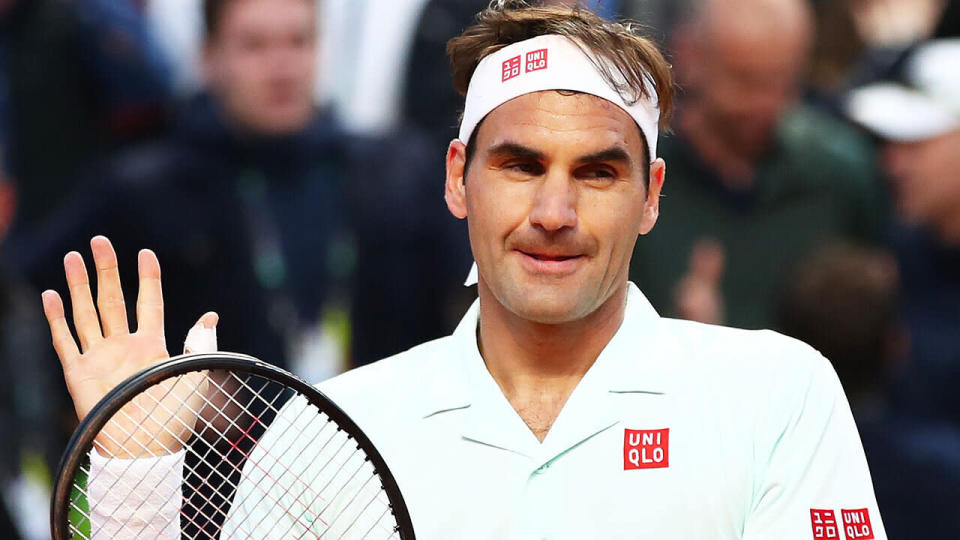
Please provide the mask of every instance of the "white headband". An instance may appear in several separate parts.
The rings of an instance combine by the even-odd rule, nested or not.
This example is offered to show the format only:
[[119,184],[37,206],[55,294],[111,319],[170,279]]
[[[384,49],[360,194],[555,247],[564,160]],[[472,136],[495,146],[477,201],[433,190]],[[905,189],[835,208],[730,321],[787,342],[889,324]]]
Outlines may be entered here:
[[[624,98],[617,89],[609,84],[597,66],[577,44],[569,38],[558,35],[543,35],[510,45],[482,59],[474,72],[469,84],[459,138],[464,144],[468,143],[471,135],[482,119],[501,104],[525,94],[547,90],[566,90],[587,93],[612,102],[629,114],[638,124],[648,145],[651,161],[655,160],[659,118],[659,110],[653,83],[648,79],[646,88],[649,98],[642,97],[631,105]],[[626,86],[622,73],[607,61],[597,57],[596,62],[604,62],[609,68],[610,73]]]
[[[510,100],[525,94],[547,90],[568,90],[586,93],[602,98],[615,104],[626,112],[635,120],[647,142],[651,161],[655,160],[660,115],[655,91],[650,80],[645,81],[648,98],[642,98],[630,105],[617,90],[609,84],[597,66],[574,41],[560,35],[543,35],[510,45],[482,59],[474,72],[469,85],[458,139],[466,144],[482,119],[497,107]],[[465,282],[467,286],[477,284],[478,274],[475,262]],[[608,63],[610,73],[625,83],[621,71]]]

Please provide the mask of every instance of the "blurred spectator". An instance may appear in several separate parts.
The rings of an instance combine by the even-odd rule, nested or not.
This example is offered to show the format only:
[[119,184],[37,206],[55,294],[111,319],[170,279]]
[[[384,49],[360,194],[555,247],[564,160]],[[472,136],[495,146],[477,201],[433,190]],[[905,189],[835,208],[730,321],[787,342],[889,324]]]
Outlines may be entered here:
[[8,146],[7,165],[20,185],[18,227],[32,226],[71,193],[77,180],[77,171],[86,169],[125,143],[154,132],[162,120],[169,97],[168,69],[147,34],[142,16],[129,0],[4,0],[0,5],[0,101],[0,129]]
[[[203,68],[208,92],[191,101],[179,116],[170,139],[129,152],[112,161],[103,174],[104,184],[64,210],[57,224],[17,243],[32,277],[46,288],[58,283],[52,258],[85,245],[91,234],[106,234],[113,240],[122,261],[135,260],[135,250],[147,246],[157,251],[164,271],[169,351],[179,351],[181,339],[202,311],[213,309],[221,312],[220,347],[240,351],[289,368],[312,380],[322,380],[346,367],[344,355],[352,340],[354,362],[368,362],[449,332],[445,282],[461,279],[470,259],[458,261],[445,220],[442,226],[442,155],[424,147],[414,132],[396,140],[353,139],[344,134],[331,110],[315,110],[313,98],[316,43],[315,0],[208,0]],[[127,295],[135,295],[136,275],[123,275]],[[362,285],[351,292],[354,276]],[[447,271],[446,264],[457,264],[457,271]]]
[[879,236],[882,208],[869,145],[850,129],[796,102],[812,36],[812,17],[804,0],[703,0],[686,15],[672,35],[674,67],[683,93],[679,102],[675,136],[665,136],[659,152],[669,166],[659,221],[652,233],[639,239],[634,255],[631,276],[661,313],[748,328],[772,327],[774,297],[791,265],[808,249],[832,238],[873,239]]
[[858,426],[887,533],[890,538],[960,538],[960,515],[955,511],[960,495],[960,431],[956,426],[900,411],[890,405],[890,375],[901,371],[908,344],[899,318],[897,266],[892,256],[884,252],[851,245],[838,244],[825,247],[805,261],[792,276],[780,305],[780,330],[810,344],[831,360],[844,387]]
[[891,183],[902,222],[895,232],[893,239],[902,274],[905,319],[911,336],[911,364],[905,381],[904,396],[910,408],[921,413],[946,419],[960,426],[960,394],[955,390],[960,382],[960,68],[960,39],[932,41],[917,50],[907,62],[901,82],[880,83],[853,91],[848,104],[850,116],[886,141],[883,153],[883,164]]
[[797,268],[793,269],[778,302],[778,329],[813,346],[832,362],[855,412],[870,415],[869,410],[879,405],[890,375],[895,373],[905,359],[907,340],[899,318],[899,295],[898,268],[893,255],[879,249],[834,241],[816,249]]

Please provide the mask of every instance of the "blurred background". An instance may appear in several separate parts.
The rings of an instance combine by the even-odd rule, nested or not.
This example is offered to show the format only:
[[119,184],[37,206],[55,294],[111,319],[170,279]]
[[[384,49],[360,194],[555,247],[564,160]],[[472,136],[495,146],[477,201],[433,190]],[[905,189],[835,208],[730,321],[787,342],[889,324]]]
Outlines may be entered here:
[[[443,199],[444,155],[463,103],[450,84],[444,43],[467,27],[487,0],[0,0],[0,364],[0,420],[8,440],[0,449],[0,538],[47,538],[50,481],[76,420],[42,316],[39,291],[65,288],[61,257],[72,249],[87,254],[90,236],[105,233],[117,248],[128,297],[135,296],[135,256],[142,246],[156,251],[163,265],[169,351],[177,353],[188,328],[209,308],[220,312],[220,349],[247,352],[315,381],[451,332],[476,292],[461,285],[471,262],[465,224],[448,215]],[[668,172],[658,227],[638,241],[630,276],[664,315],[748,328],[773,328],[808,342],[830,359],[843,382],[863,439],[883,516],[890,538],[960,538],[960,275],[960,2],[953,0],[586,0],[580,3],[606,17],[639,21],[673,63],[680,97],[671,132],[660,137]]]

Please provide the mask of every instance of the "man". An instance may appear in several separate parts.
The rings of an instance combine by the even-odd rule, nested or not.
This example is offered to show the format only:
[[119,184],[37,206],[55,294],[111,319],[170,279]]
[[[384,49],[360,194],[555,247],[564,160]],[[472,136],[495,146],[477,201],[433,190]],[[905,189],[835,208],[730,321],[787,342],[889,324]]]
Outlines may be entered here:
[[[225,349],[245,352],[318,380],[345,370],[349,352],[357,363],[368,363],[449,331],[445,293],[462,290],[455,279],[438,279],[429,272],[438,263],[463,268],[469,255],[445,256],[463,250],[460,236],[431,234],[441,223],[455,222],[434,204],[438,192],[423,180],[435,176],[441,164],[413,133],[400,140],[364,140],[345,136],[334,111],[315,107],[314,76],[318,46],[316,31],[317,0],[209,0],[204,3],[205,28],[203,66],[206,91],[184,105],[168,138],[115,157],[99,175],[98,188],[71,202],[50,225],[17,250],[29,276],[41,288],[50,288],[61,253],[99,233],[114,239],[121,260],[134,261],[137,246],[150,245],[163,258],[170,309],[166,314],[170,335],[181,335],[191,327],[197,312],[216,304],[231,320],[219,337]],[[395,283],[375,279],[386,264],[394,270]],[[350,291],[354,277],[367,281],[362,289]],[[430,233],[435,242],[418,242]],[[136,283],[124,283],[129,295]]]
[[683,95],[679,101],[675,136],[664,138],[662,155],[670,165],[671,180],[664,193],[664,215],[656,231],[638,242],[630,278],[644,290],[654,307],[668,315],[753,329],[774,327],[774,300],[791,268],[812,248],[834,238],[868,242],[878,239],[882,211],[869,147],[852,130],[796,101],[814,30],[808,2],[801,0],[697,0],[672,34],[673,58]]
[[902,398],[913,411],[960,425],[960,404],[955,389],[960,376],[960,276],[960,156],[960,76],[956,67],[960,61],[960,39],[929,41],[908,58],[901,81],[880,83],[853,91],[848,102],[849,115],[884,140],[883,165],[890,180],[900,219],[893,241],[901,269],[905,321],[911,336],[911,366],[906,372]]
[[[838,381],[824,359],[802,344],[770,333],[753,333],[661,319],[627,278],[634,241],[655,226],[666,166],[656,150],[658,128],[668,119],[672,95],[669,67],[653,45],[624,26],[607,23],[585,10],[525,7],[506,2],[480,13],[477,24],[449,43],[455,86],[467,96],[460,132],[447,151],[446,200],[449,211],[467,221],[477,272],[479,297],[452,335],[324,383],[321,387],[353,417],[382,452],[401,488],[419,538],[839,538],[843,511],[870,519],[866,531],[875,538],[885,538],[853,421]],[[146,364],[166,355],[155,336],[161,329],[158,261],[149,251],[140,258],[142,332],[131,335],[118,323],[115,261],[107,239],[95,238],[93,255],[103,277],[100,328],[79,253],[67,255],[66,267],[83,354],[70,336],[59,297],[50,290],[43,295],[46,312],[81,416],[118,374],[114,362]],[[248,513],[265,534],[291,526],[294,534],[311,533],[248,497],[235,504],[223,536]],[[262,446],[282,448],[285,435],[268,431]],[[180,456],[163,457],[176,475]],[[176,503],[160,518],[177,517]]]

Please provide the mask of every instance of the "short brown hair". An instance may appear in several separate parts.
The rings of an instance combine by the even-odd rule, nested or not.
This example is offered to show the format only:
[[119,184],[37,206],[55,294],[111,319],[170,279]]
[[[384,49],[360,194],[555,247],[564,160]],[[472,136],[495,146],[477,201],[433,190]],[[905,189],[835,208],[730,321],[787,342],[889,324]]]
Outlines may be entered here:
[[[650,98],[646,81],[653,83],[660,110],[660,128],[665,129],[669,123],[673,106],[673,83],[670,66],[652,41],[640,35],[639,26],[630,22],[619,23],[606,21],[586,8],[536,7],[523,0],[494,0],[488,7],[477,15],[476,23],[448,42],[447,51],[450,58],[454,88],[465,97],[472,75],[482,59],[511,44],[543,35],[560,35],[571,39],[586,49],[607,81],[618,90],[627,103],[632,104],[644,98]],[[609,65],[619,71],[622,78],[615,76]],[[596,62],[596,58],[603,59],[610,63]],[[618,84],[618,78],[627,82]]]
[[[203,0],[203,9],[204,35],[207,40],[216,36],[223,18],[223,15],[228,5],[237,0]],[[317,0],[308,0],[312,2]]]

